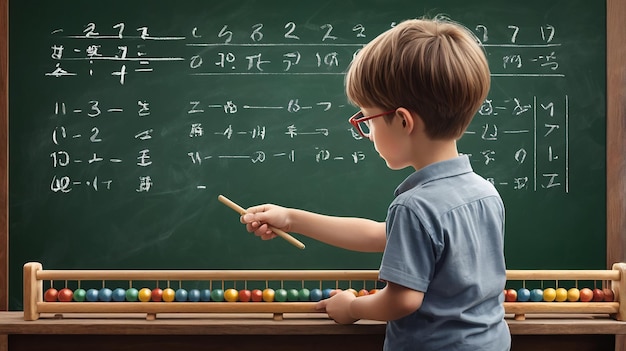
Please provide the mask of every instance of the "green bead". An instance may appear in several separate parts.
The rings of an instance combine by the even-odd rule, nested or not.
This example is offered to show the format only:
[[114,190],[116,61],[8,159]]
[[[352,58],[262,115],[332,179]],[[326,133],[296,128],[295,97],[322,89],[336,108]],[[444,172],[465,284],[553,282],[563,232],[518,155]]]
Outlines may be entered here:
[[136,302],[138,299],[138,290],[135,288],[131,288],[127,289],[125,294],[126,296],[126,300],[130,302]]
[[224,300],[224,291],[221,289],[215,289],[211,292],[210,297],[211,295],[211,300],[215,302],[223,302]]
[[84,289],[80,288],[76,290],[75,289],[73,296],[73,300],[77,302],[82,302],[85,300],[86,292]]
[[292,301],[290,302],[297,301],[298,301],[299,297],[299,293],[297,289],[289,289],[287,292],[287,301]]
[[310,299],[310,293],[309,289],[304,288],[298,291],[298,300],[301,301],[309,301]]
[[275,292],[274,300],[277,302],[283,302],[287,301],[287,291],[284,289],[277,289]]

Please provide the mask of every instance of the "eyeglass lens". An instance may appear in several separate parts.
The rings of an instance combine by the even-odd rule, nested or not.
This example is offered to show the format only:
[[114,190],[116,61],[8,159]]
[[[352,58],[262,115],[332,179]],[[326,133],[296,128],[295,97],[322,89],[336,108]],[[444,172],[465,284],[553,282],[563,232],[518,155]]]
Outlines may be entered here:
[[370,126],[369,128],[370,122],[370,120],[365,120],[367,121],[362,121],[358,123],[360,129],[363,134],[367,136],[370,132]]

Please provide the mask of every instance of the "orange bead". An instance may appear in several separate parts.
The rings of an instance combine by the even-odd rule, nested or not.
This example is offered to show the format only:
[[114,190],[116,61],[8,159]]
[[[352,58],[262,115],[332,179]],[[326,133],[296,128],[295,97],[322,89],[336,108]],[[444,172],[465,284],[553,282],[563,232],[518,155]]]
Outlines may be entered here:
[[265,288],[262,293],[262,297],[264,302],[273,302],[274,300],[275,292],[274,290],[270,288]]
[[174,290],[170,288],[163,289],[162,300],[166,302],[170,302],[174,301],[175,297],[175,292]]

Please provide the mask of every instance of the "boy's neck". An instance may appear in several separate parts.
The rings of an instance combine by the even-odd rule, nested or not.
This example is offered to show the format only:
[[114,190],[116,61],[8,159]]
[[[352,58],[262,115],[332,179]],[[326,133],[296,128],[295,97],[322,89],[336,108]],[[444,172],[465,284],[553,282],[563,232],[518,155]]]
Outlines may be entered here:
[[426,141],[423,141],[418,148],[414,158],[413,167],[417,170],[421,169],[431,164],[455,158],[459,156],[457,148],[456,140],[434,140],[430,139]]

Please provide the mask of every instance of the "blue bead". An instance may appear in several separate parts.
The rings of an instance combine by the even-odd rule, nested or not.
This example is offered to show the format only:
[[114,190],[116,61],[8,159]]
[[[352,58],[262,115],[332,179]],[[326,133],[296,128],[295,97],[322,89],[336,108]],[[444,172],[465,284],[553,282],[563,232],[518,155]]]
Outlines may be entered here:
[[176,290],[175,295],[175,300],[179,302],[182,302],[187,301],[188,297],[188,293],[187,290],[181,288],[181,289]]
[[112,290],[108,288],[103,288],[99,290],[98,296],[98,300],[104,302],[110,302],[112,297]]
[[208,302],[211,301],[211,290],[209,289],[202,289],[200,293],[200,300],[204,302]]
[[86,294],[86,300],[90,302],[94,302],[98,301],[98,290],[96,289],[89,289]]
[[530,292],[528,289],[524,288],[521,288],[518,290],[517,301],[521,302],[525,302],[529,301],[530,297]]
[[330,293],[331,293],[333,289],[324,289],[322,292],[322,299],[326,299],[330,297]]
[[543,291],[544,290],[536,288],[538,289],[533,289],[530,293],[530,300],[534,302],[539,302],[543,300]]
[[312,289],[310,292],[310,301],[317,302],[321,300],[323,295],[322,291],[319,289]]
[[121,302],[125,301],[126,297],[126,293],[125,289],[121,288],[116,288],[112,293],[112,300],[117,302]]
[[189,292],[187,299],[191,302],[199,302],[200,300],[200,290],[196,289],[191,289]]

